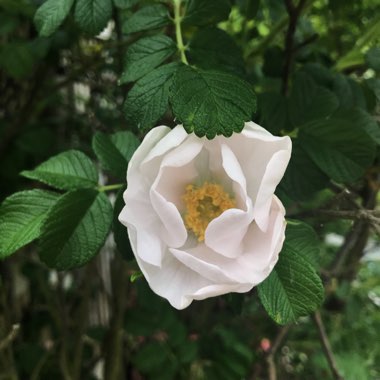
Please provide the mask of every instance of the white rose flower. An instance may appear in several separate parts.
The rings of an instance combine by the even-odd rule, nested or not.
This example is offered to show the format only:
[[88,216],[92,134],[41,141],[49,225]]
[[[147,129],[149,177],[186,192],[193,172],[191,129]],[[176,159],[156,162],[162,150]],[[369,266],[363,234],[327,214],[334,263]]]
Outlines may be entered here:
[[139,266],[153,291],[166,299],[177,309],[183,309],[193,301],[233,292],[247,292],[260,283],[269,275],[277,261],[285,236],[285,209],[274,192],[286,169],[291,153],[291,141],[289,137],[275,137],[254,122],[248,122],[241,133],[227,137],[219,136],[211,140],[187,134],[181,124],[172,130],[165,126],[156,127],[149,132],[130,161],[127,173],[128,187],[124,194],[125,205],[118,219],[127,227],[132,248]]

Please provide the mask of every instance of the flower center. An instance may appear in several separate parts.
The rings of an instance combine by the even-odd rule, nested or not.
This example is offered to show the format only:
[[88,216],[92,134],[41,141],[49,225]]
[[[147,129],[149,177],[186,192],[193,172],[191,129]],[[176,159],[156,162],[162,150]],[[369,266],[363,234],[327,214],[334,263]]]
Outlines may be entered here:
[[197,237],[199,242],[204,241],[206,228],[211,221],[221,215],[226,210],[236,206],[235,200],[225,191],[221,185],[213,183],[205,182],[201,187],[197,187],[191,184],[187,185],[185,193],[182,198],[186,207],[186,213],[184,218],[185,224],[187,229],[192,231]]

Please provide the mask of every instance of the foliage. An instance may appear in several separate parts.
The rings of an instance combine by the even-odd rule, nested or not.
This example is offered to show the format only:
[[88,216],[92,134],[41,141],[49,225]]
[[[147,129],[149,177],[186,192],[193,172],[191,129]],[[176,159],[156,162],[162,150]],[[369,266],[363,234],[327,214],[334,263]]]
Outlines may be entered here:
[[[380,350],[376,340],[379,326],[379,228],[380,58],[380,22],[378,1],[266,0],[63,0],[0,0],[0,4],[0,256],[0,378],[38,378],[87,379],[100,378],[95,367],[103,362],[105,379],[190,379],[273,379],[273,367],[279,379],[338,378],[324,356],[312,314],[320,310],[338,371],[346,379],[372,379],[380,376]],[[183,123],[188,132],[207,139],[238,133],[249,119],[255,121],[274,134],[292,136],[293,150],[290,165],[277,191],[289,214],[285,243],[278,263],[270,276],[251,293],[219,297],[195,303],[184,312],[176,312],[150,291],[134,260],[125,228],[118,223],[128,163],[143,136],[155,125]]]

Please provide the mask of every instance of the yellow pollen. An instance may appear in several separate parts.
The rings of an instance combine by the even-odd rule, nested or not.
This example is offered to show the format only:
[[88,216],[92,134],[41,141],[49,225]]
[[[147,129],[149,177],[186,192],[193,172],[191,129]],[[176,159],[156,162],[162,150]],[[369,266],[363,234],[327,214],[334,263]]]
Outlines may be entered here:
[[204,241],[206,228],[211,221],[221,215],[225,210],[236,207],[236,201],[227,193],[226,193],[221,185],[213,183],[206,182],[200,187],[196,187],[191,184],[187,185],[185,193],[182,198],[186,207],[186,211],[184,219],[185,223],[187,229],[192,231],[197,237],[199,242]]

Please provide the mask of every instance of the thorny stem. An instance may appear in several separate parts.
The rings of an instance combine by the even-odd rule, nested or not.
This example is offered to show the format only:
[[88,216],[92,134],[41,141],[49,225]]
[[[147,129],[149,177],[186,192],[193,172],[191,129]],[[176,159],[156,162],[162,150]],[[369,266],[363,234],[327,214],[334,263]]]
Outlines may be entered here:
[[183,42],[181,27],[181,22],[183,18],[180,11],[181,11],[181,1],[183,0],[173,0],[174,8],[174,20],[176,36],[177,46],[180,53],[181,59],[182,62],[187,65],[189,64],[186,57],[185,53],[186,47]]

